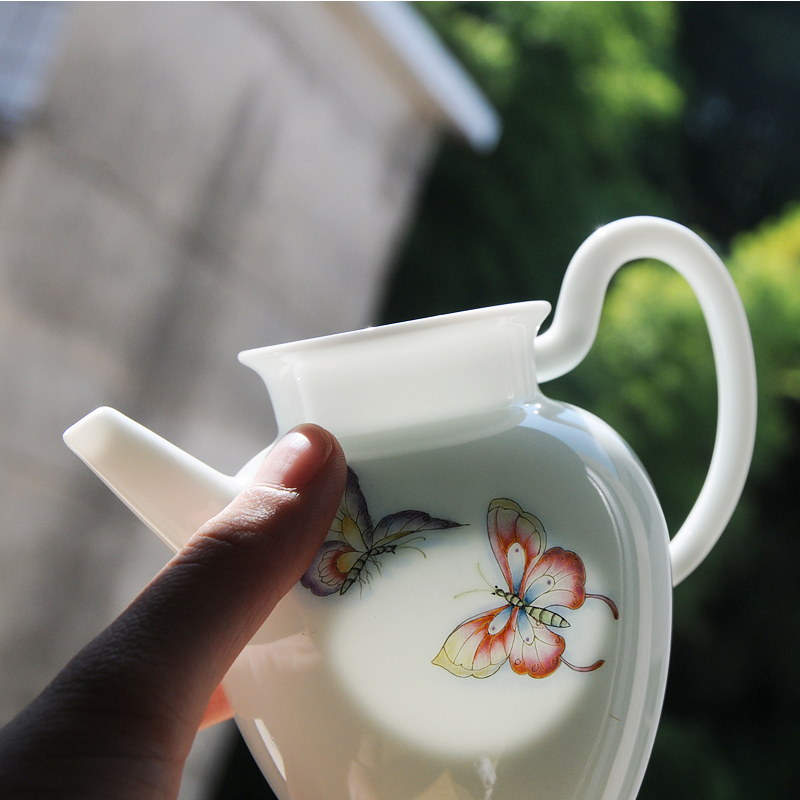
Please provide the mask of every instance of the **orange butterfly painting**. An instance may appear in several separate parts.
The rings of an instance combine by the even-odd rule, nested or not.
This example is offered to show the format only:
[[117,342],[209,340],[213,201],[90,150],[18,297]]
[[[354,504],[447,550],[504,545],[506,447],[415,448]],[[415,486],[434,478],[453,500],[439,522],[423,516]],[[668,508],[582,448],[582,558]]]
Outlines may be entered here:
[[603,659],[585,667],[572,664],[563,657],[567,642],[556,630],[568,629],[570,622],[553,608],[579,609],[589,597],[600,600],[608,605],[615,619],[619,617],[616,605],[606,596],[586,593],[584,564],[576,553],[557,547],[547,550],[545,529],[539,519],[508,498],[496,498],[489,504],[487,519],[490,545],[508,589],[496,587],[492,594],[502,599],[504,604],[466,620],[451,632],[433,663],[460,677],[486,678],[494,674],[508,661],[515,673],[542,679],[554,673],[561,663],[578,672],[589,672],[603,666]]

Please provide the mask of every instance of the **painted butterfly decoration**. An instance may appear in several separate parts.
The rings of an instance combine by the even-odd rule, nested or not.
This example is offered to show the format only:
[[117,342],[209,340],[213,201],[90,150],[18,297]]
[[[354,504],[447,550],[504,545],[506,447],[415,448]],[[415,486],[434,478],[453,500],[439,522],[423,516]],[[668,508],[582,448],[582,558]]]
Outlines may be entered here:
[[486,678],[494,674],[508,661],[515,673],[536,678],[548,677],[563,663],[577,672],[589,672],[603,666],[603,659],[587,667],[576,666],[562,657],[566,647],[565,638],[551,630],[569,628],[569,622],[552,608],[579,609],[589,597],[604,601],[618,620],[617,606],[606,596],[585,592],[585,568],[578,554],[556,547],[546,550],[546,532],[540,520],[509,499],[498,498],[491,501],[488,510],[488,536],[492,550],[509,590],[496,587],[492,594],[504,600],[503,605],[468,619],[451,632],[433,663],[460,677]]
[[380,571],[379,556],[395,553],[402,540],[415,534],[461,527],[458,522],[432,517],[423,511],[407,510],[385,516],[374,527],[356,473],[348,466],[345,492],[328,534],[310,566],[301,578],[301,584],[316,595],[344,594],[356,582],[363,583],[370,578],[369,565],[373,565]]

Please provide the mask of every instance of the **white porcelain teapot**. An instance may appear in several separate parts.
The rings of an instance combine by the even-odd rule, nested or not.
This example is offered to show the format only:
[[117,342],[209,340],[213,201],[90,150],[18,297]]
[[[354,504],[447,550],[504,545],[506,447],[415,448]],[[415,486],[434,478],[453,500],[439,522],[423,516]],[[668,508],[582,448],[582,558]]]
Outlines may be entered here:
[[[232,666],[223,683],[241,732],[281,800],[574,800],[633,798],[639,788],[655,735],[667,676],[671,618],[671,589],[701,562],[729,521],[748,471],[755,433],[756,373],[747,320],[734,284],[711,248],[686,228],[664,220],[638,216],[599,228],[581,247],[568,267],[552,328],[536,337],[550,305],[527,301],[243,352],[239,359],[263,376],[282,435],[299,422],[317,422],[338,436],[349,462],[347,488],[328,536],[308,570]],[[697,295],[710,330],[719,384],[718,434],[707,480],[687,521],[671,542],[654,490],[638,459],[616,433],[592,414],[544,397],[538,385],[577,366],[593,342],[608,281],[621,265],[638,258],[656,258],[681,271]],[[257,454],[235,477],[223,476],[112,409],[100,408],[65,432],[65,441],[143,521],[176,550],[201,524],[224,507],[251,478],[265,453]]]

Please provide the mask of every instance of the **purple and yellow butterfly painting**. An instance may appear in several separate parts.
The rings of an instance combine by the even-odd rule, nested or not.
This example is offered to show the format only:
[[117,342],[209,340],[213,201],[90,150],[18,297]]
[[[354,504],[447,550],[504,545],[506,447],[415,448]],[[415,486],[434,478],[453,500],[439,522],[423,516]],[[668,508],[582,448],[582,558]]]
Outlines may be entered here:
[[310,566],[301,578],[301,584],[316,595],[345,594],[355,582],[362,584],[370,579],[369,567],[373,566],[380,572],[379,557],[395,553],[398,547],[408,543],[408,536],[463,526],[451,520],[436,518],[419,510],[406,510],[386,515],[374,527],[356,473],[348,466],[345,492],[328,534]]
[[551,675],[562,663],[577,672],[590,672],[603,666],[603,659],[585,667],[572,664],[564,658],[566,643],[564,637],[552,629],[565,629],[571,624],[553,608],[579,609],[589,597],[600,600],[608,605],[615,619],[619,617],[616,605],[606,596],[585,592],[586,573],[582,560],[576,553],[557,547],[546,550],[546,532],[540,520],[509,499],[497,498],[490,502],[487,517],[489,543],[508,589],[496,587],[492,594],[502,599],[503,604],[467,620],[454,629],[432,663],[460,677],[486,678],[494,674],[508,661],[515,673],[541,679]]

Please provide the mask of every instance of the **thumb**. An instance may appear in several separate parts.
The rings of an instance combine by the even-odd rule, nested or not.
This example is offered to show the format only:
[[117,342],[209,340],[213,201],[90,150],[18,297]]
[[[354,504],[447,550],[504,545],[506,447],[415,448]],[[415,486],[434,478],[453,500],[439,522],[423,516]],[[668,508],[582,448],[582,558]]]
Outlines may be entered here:
[[203,525],[126,612],[133,628],[146,639],[136,645],[152,647],[151,658],[164,661],[164,671],[173,677],[173,690],[190,690],[194,681],[198,693],[206,701],[245,644],[249,641],[284,594],[299,580],[327,534],[344,489],[346,469],[343,452],[334,437],[319,426],[303,425],[290,432],[270,451],[252,483],[226,509]]
[[[157,609],[163,599],[181,595],[180,608],[171,609],[170,633],[180,642],[179,647],[214,654],[224,672],[285,593],[299,580],[327,534],[344,489],[346,467],[340,446],[332,435],[316,425],[302,425],[287,434],[268,455],[253,481],[228,507],[201,527],[136,601],[145,600],[147,608]],[[193,659],[196,655],[179,657]]]
[[[0,736],[0,781],[2,785],[3,745],[17,751],[18,756],[52,757],[51,763],[60,763],[59,778],[65,780],[64,748],[69,752],[68,760],[92,764],[93,780],[98,786],[104,779],[93,748],[117,755],[114,763],[147,769],[147,783],[174,783],[190,747],[208,700],[230,665],[282,597],[301,577],[328,531],[344,489],[346,468],[343,452],[334,437],[319,426],[303,425],[290,432],[272,449],[253,482],[228,507],[202,527],[118,619],[77,655],[46,689]],[[94,795],[87,785],[86,797]]]

